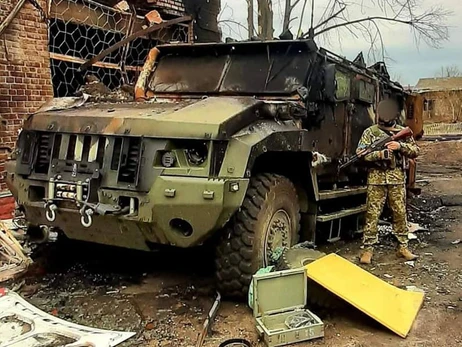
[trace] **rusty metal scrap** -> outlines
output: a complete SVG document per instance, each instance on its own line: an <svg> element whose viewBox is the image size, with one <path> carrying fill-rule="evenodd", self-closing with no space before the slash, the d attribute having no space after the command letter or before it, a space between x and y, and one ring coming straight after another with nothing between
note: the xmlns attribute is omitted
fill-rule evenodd
<svg viewBox="0 0 462 347"><path fill-rule="evenodd" d="M134 40L139 37L146 35L153 32L173 25L190 21L193 18L190 16L184 16L177 18L157 24L155 24L145 29L140 30L132 34L115 44L108 48L104 50L100 53L87 61L79 67L78 71L83 71L97 62L104 58L104 57L118 49L124 45Z"/></svg>
<svg viewBox="0 0 462 347"><path fill-rule="evenodd" d="M207 318L204 323L204 324L195 347L201 347L203 344L206 336L210 334L213 322L217 314L221 301L221 296L219 292L217 292L217 296L209 312L208 313Z"/></svg>
<svg viewBox="0 0 462 347"><path fill-rule="evenodd" d="M153 69L156 59L160 52L155 46L149 52L146 60L139 77L135 86L135 101L142 101L146 99L146 91L147 87L148 79Z"/></svg>

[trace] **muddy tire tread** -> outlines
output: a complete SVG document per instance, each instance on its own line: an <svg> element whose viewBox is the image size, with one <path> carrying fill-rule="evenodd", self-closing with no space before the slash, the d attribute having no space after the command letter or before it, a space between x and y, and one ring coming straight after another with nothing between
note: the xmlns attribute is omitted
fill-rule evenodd
<svg viewBox="0 0 462 347"><path fill-rule="evenodd" d="M231 298L242 299L246 297L253 274L252 252L254 247L253 243L255 239L255 227L258 221L258 216L269 192L275 186L282 180L286 180L290 182L286 177L275 174L259 174L251 179L241 208L227 225L223 233L223 238L217 247L216 264L216 271L217 285L218 289L223 296ZM297 225L299 225L300 217L300 212L298 215ZM240 248L231 247L239 243ZM298 197L294 186L294 196Z"/></svg>

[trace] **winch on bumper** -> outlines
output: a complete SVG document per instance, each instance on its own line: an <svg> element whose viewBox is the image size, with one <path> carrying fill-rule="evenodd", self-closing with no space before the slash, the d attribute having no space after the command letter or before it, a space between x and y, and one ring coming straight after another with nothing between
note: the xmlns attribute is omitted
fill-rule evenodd
<svg viewBox="0 0 462 347"><path fill-rule="evenodd" d="M185 247L200 245L213 231L222 228L242 203L249 182L247 179L211 180L206 178L158 176L152 188L147 194L130 191L99 188L97 191L98 203L89 203L84 200L93 189L91 180L74 182L62 181L57 178L45 182L26 179L19 176L9 175L7 180L19 203L25 211L28 222L33 226L45 225L62 230L68 238L149 251L155 244L164 244ZM46 194L46 202L30 199L37 187L44 187ZM121 201L125 203L125 207L120 206ZM9 166L14 165L10 161Z"/></svg>

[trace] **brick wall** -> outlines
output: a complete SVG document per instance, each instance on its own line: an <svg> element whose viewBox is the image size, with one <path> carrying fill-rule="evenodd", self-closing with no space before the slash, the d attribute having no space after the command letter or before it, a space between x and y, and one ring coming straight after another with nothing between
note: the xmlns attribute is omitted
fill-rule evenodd
<svg viewBox="0 0 462 347"><path fill-rule="evenodd" d="M22 119L28 114L34 111L53 95L49 61L47 28L45 23L41 21L39 13L30 3L26 3L7 29L0 39L0 114L6 122L0 129L0 140L2 146L13 146L22 123ZM4 20L14 7L16 0L0 2L0 21ZM3 160L0 160L0 173L3 173ZM5 190L5 184L0 182L0 191ZM40 4L45 7L45 0L40 0Z"/></svg>
<svg viewBox="0 0 462 347"><path fill-rule="evenodd" d="M51 82L50 63L48 49L47 26L41 19L39 13L27 0L25 4L4 33L0 38L0 114L4 121L0 128L0 146L14 147L18 132L22 124L22 119L28 114L34 111L53 95ZM2 1L0 3L0 22L4 21L18 0ZM0 175L4 176L4 164L7 154L5 150L0 150ZM0 192L6 191L6 186L1 178L0 183ZM45 8L45 0L37 0L40 5Z"/></svg>
<svg viewBox="0 0 462 347"><path fill-rule="evenodd" d="M185 8L182 0L159 0L154 4L163 10L162 12L178 16L183 16L185 12Z"/></svg>

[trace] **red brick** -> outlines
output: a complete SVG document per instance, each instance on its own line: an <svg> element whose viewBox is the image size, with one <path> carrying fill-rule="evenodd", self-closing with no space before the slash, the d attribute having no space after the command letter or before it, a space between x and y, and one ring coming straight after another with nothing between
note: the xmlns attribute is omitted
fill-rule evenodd
<svg viewBox="0 0 462 347"><path fill-rule="evenodd" d="M27 101L28 99L28 97L24 95L19 95L15 96L12 96L12 100L15 101Z"/></svg>

